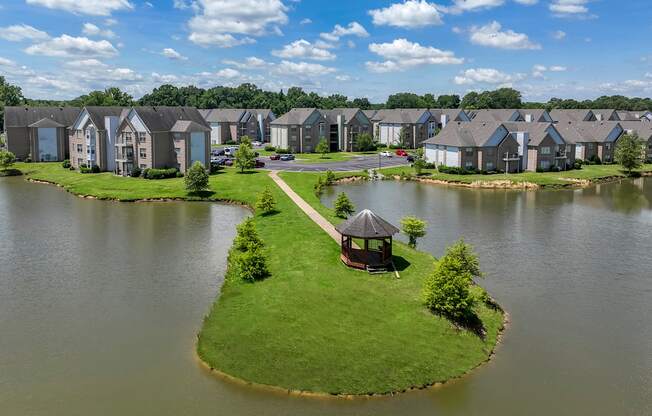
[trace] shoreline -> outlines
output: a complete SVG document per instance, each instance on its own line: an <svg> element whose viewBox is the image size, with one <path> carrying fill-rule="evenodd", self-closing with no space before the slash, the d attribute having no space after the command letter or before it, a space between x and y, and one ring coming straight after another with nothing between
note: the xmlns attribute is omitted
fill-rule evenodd
<svg viewBox="0 0 652 416"><path fill-rule="evenodd" d="M458 375L442 381L437 381L404 389L378 393L354 394L341 394L304 390L288 389L280 386L264 384L246 380L233 375L214 367L202 359L197 348L201 331L196 336L194 355L204 370L221 379L236 384L275 393L279 393L297 397L346 399L350 400L363 399L386 398L418 391L437 388L469 376L476 370L492 361L502 341L510 322L510 315L495 301L498 310L502 313L502 321L496 336L496 341L489 352L486 358L464 372ZM25 181L37 184L53 185L79 198L124 203L171 202L209 202L229 204L241 206L253 212L253 208L248 204L241 201L214 199L159 198L136 199L132 200L113 198L101 198L91 195L85 195L75 192L56 182L26 177ZM365 176L352 176L338 179L334 183L368 180ZM223 283L219 290L218 297L222 295Z"/></svg>

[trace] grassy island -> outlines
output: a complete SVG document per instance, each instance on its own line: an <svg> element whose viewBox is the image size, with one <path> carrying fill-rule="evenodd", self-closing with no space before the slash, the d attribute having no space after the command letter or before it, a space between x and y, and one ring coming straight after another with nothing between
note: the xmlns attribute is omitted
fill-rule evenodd
<svg viewBox="0 0 652 416"><path fill-rule="evenodd" d="M482 303L474 308L486 331L484 339L470 331L457 328L447 319L432 314L422 305L421 292L423 280L433 269L433 257L398 243L393 246L401 276L398 280L391 275L372 275L346 268L339 259L339 246L303 213L272 181L265 172L239 174L232 168L210 178L209 199L236 201L252 206L260 192L269 186L277 203L278 212L273 215L254 217L257 230L264 242L271 274L267 279L254 283L246 283L234 277L230 269L220 294L203 324L197 347L198 354L211 368L248 382L279 387L288 390L335 394L382 394L425 386L463 375L488 359L496 344L503 321L503 313ZM78 195L129 201L145 199L187 198L182 179L168 179L156 181L117 177L109 173L85 175L63 169L59 164L41 164L17 165L29 178L58 184ZM311 193L315 176L296 173L282 176L293 189L329 219L335 221L333 214ZM484 289L473 287L478 293Z"/></svg>

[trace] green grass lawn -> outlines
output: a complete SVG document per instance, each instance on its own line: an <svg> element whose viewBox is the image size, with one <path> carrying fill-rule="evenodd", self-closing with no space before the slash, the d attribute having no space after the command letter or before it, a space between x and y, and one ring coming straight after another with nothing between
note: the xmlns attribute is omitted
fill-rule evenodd
<svg viewBox="0 0 652 416"><path fill-rule="evenodd" d="M331 152L333 153L328 153L322 156L321 154L315 153L310 153L296 154L295 156L298 163L322 163L337 162L346 161L358 156L373 155L377 155L378 152Z"/></svg>
<svg viewBox="0 0 652 416"><path fill-rule="evenodd" d="M422 176L425 178L439 180L456 183L464 183L468 184L476 182L509 181L516 184L525 182L535 184L544 187L566 186L573 185L573 180L583 180L596 181L607 178L616 177L624 177L626 176L619 165L584 165L581 170L573 170L561 172L527 172L515 174L505 174L483 175L479 174L465 175L461 175L440 173L435 169L425 169ZM379 172L385 175L400 175L402 171L407 174L414 174L414 169L410 167L392 167L379 170ZM648 164L643 167L641 171L646 172L652 172L652 164Z"/></svg>
<svg viewBox="0 0 652 416"><path fill-rule="evenodd" d="M243 380L295 390L341 394L387 393L447 380L464 374L488 358L495 345L502 322L502 313L481 304L475 310L487 329L485 340L471 332L457 329L448 320L431 314L421 304L420 295L423 278L433 269L433 259L429 254L413 250L400 243L393 248L402 279L395 279L392 274L372 275L346 268L339 259L339 246L288 199L264 172L240 175L233 169L227 169L224 173L212 176L210 182L213 198L242 201L251 205L264 187L270 187L278 203L279 211L276 215L255 217L256 226L266 245L271 276L263 281L248 285L230 276L204 322L197 347L199 356L212 367ZM73 193L125 200L152 198L184 198L183 179L171 179L156 181L117 177L109 173L84 175L61 168L59 164L35 164L17 166L29 177L59 183ZM312 186L316 178L314 174L283 173L283 178L310 203L334 221L333 215L312 194Z"/></svg>

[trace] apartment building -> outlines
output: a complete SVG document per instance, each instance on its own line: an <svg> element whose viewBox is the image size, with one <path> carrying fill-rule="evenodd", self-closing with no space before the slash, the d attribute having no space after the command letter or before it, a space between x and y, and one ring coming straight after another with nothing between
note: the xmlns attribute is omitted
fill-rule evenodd
<svg viewBox="0 0 652 416"><path fill-rule="evenodd" d="M135 107L130 109L121 122L117 132L115 155L116 163L114 173L121 175L130 175L135 166L141 169L154 168L176 168L183 172L196 161L201 162L205 167L209 167L210 142L211 128L196 108L188 107Z"/></svg>
<svg viewBox="0 0 652 416"><path fill-rule="evenodd" d="M622 135L624 131L619 122L609 121L603 121L601 122L575 122L557 123L555 126L565 140L575 145L575 159L582 160L593 160L598 158L603 162L610 163L614 161L614 152L617 141Z"/></svg>
<svg viewBox="0 0 652 416"><path fill-rule="evenodd" d="M365 114L371 120L373 127L374 137L378 142L388 146L393 145L399 145L408 148L417 148L426 140L433 137L436 133L438 128L438 119L427 109L383 109L372 112L367 110ZM401 137L402 132L404 136Z"/></svg>
<svg viewBox="0 0 652 416"><path fill-rule="evenodd" d="M69 155L69 130L79 115L80 109L76 107L38 107L10 106L5 108L4 117L4 127L6 136L7 148L10 152L14 153L19 160L25 160L29 158L34 161L61 161L67 159Z"/></svg>
<svg viewBox="0 0 652 416"><path fill-rule="evenodd" d="M129 109L121 107L89 107L83 108L69 131L69 139L70 161L72 166L78 169L83 165L90 167L97 165L101 171L114 171L116 162L115 153L117 132L121 119L128 113Z"/></svg>
<svg viewBox="0 0 652 416"><path fill-rule="evenodd" d="M269 109L208 109L199 111L211 128L211 144L215 145L224 144L228 142L239 142L243 136L247 136L254 141L269 142L271 139L271 121L275 119L274 113Z"/></svg>

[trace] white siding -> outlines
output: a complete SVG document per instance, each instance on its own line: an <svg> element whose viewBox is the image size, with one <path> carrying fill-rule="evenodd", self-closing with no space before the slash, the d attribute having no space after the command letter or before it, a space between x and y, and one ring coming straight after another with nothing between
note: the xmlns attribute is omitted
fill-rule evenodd
<svg viewBox="0 0 652 416"><path fill-rule="evenodd" d="M220 141L220 137L221 127L219 123L210 123L211 129L211 144L222 144Z"/></svg>
<svg viewBox="0 0 652 416"><path fill-rule="evenodd" d="M288 147L288 132L287 128L281 127L271 126L271 145L278 148L287 149Z"/></svg>
<svg viewBox="0 0 652 416"><path fill-rule="evenodd" d="M190 136L190 167L194 164L195 160L201 162L204 166L208 166L205 159L206 155L205 142L205 134L202 132L192 132Z"/></svg>
<svg viewBox="0 0 652 416"><path fill-rule="evenodd" d="M380 135L380 142L387 145L396 144L400 144L400 138L401 124L379 124Z"/></svg>
<svg viewBox="0 0 652 416"><path fill-rule="evenodd" d="M575 158L578 159L584 159L584 145L577 143L575 149Z"/></svg>
<svg viewBox="0 0 652 416"><path fill-rule="evenodd" d="M424 147L424 156L427 163L431 163L436 164L437 160L437 145L431 144L425 144Z"/></svg>
<svg viewBox="0 0 652 416"><path fill-rule="evenodd" d="M460 159L460 149L457 147L448 146L445 151L445 160L444 165L451 167L460 167L461 160Z"/></svg>

